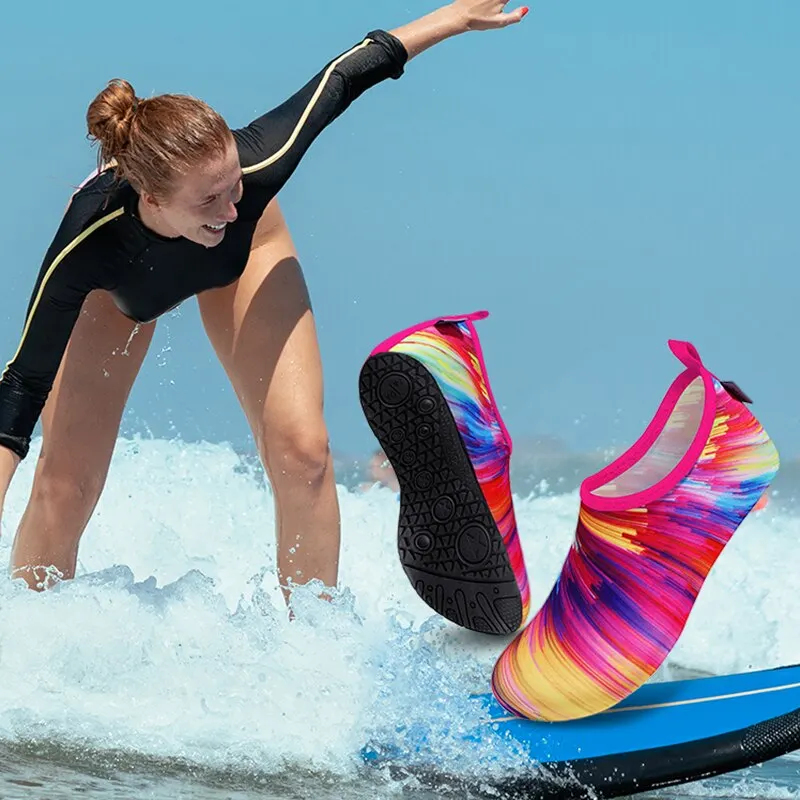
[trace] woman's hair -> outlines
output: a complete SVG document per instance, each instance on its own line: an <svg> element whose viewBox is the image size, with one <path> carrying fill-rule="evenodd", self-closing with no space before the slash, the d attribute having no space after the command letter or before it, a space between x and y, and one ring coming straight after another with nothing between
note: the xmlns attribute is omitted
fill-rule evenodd
<svg viewBox="0 0 800 800"><path fill-rule="evenodd" d="M230 129L221 116L202 101L188 95L164 94L145 99L138 98L129 82L122 79L112 79L90 104L87 111L88 136L99 143L99 164L101 168L113 162L118 178L126 178L137 191L144 191L160 199L169 197L177 177L186 174L198 165L223 155L232 141Z"/></svg>

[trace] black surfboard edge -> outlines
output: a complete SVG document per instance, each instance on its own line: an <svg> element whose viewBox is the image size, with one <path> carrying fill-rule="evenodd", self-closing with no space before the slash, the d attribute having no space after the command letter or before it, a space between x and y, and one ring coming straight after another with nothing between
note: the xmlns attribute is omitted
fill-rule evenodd
<svg viewBox="0 0 800 800"><path fill-rule="evenodd" d="M592 758L537 764L531 774L524 776L482 780L444 773L425 767L386 764L393 779L415 778L425 787L462 793L468 791L470 797L498 800L605 800L719 776L763 763L800 749L800 708L747 727L715 736L656 748Z"/></svg>

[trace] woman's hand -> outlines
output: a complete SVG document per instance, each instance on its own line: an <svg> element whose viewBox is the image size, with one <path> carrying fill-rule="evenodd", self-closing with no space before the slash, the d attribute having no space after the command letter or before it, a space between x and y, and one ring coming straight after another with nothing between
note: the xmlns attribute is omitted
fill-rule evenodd
<svg viewBox="0 0 800 800"><path fill-rule="evenodd" d="M505 8L508 4L508 0L453 0L452 7L462 17L465 30L491 30L506 27L520 22L528 12L528 7L523 6L506 13Z"/></svg>
<svg viewBox="0 0 800 800"><path fill-rule="evenodd" d="M508 4L507 0L453 0L452 2L425 16L389 32L402 42L408 54L409 60L430 47L446 39L469 31L498 29L520 22L528 12L528 8L524 6L507 13L504 9Z"/></svg>

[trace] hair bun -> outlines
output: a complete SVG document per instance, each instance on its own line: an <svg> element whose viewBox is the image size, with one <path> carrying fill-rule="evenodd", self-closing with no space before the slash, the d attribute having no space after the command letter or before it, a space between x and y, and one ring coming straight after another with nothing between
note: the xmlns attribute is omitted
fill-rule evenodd
<svg viewBox="0 0 800 800"><path fill-rule="evenodd" d="M162 201L170 198L179 182L189 173L227 156L236 143L225 120L205 103L191 96L178 94L159 94L142 99L137 97L130 83L118 78L109 82L90 104L86 113L88 138L99 143L98 156L100 170L110 169L116 182L126 181L137 193L146 193Z"/></svg>
<svg viewBox="0 0 800 800"><path fill-rule="evenodd" d="M100 145L102 162L107 163L124 151L128 145L132 119L139 101L131 84L123 79L113 79L96 97L89 106L87 113L87 124L89 137L98 141Z"/></svg>

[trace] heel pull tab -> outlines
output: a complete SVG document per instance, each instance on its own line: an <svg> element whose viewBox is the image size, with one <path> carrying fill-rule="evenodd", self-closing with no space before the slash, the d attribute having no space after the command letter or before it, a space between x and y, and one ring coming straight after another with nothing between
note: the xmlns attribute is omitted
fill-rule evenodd
<svg viewBox="0 0 800 800"><path fill-rule="evenodd" d="M744 404L752 404L753 400L733 381L720 381L721 385L731 397Z"/></svg>
<svg viewBox="0 0 800 800"><path fill-rule="evenodd" d="M696 348L689 342L678 340L668 340L668 344L673 354L688 368L703 372L707 371ZM721 385L732 398L744 404L752 404L753 400L733 381L720 381Z"/></svg>
<svg viewBox="0 0 800 800"><path fill-rule="evenodd" d="M701 358L695 347L689 342L678 340L668 340L668 345L673 354L686 367L699 372L706 371Z"/></svg>
<svg viewBox="0 0 800 800"><path fill-rule="evenodd" d="M449 323L467 321L478 321L488 318L489 312L485 310L480 310L478 311L462 315L452 315L439 317L434 324L438 325L444 323Z"/></svg>

